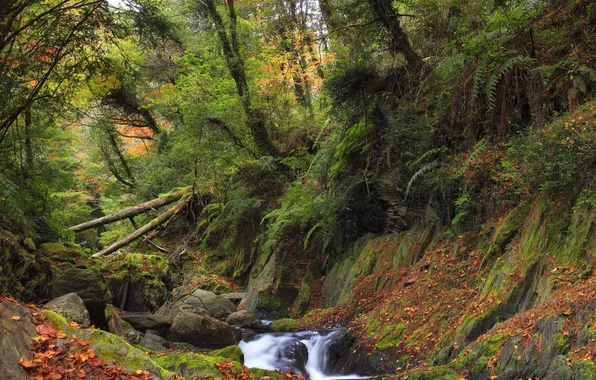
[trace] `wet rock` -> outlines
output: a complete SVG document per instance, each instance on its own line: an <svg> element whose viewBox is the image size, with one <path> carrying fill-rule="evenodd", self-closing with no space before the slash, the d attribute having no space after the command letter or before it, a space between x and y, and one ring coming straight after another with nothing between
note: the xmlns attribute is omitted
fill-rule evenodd
<svg viewBox="0 0 596 380"><path fill-rule="evenodd" d="M299 339L293 339L284 344L278 351L277 360L280 364L281 370L285 372L295 372L306 377L307 373L305 366L308 360L308 349Z"/></svg>
<svg viewBox="0 0 596 380"><path fill-rule="evenodd" d="M129 323L135 329L143 332L147 330L157 330L169 327L172 323L172 319L160 315L156 315L151 313L130 313L123 316L122 319Z"/></svg>
<svg viewBox="0 0 596 380"><path fill-rule="evenodd" d="M31 349L32 341L32 337L38 335L31 320L31 316L28 309L20 305L8 302L0 302L0 374L2 374L2 378L18 380L28 378L28 373L18 364L21 358L27 359ZM17 316L20 320L15 320Z"/></svg>
<svg viewBox="0 0 596 380"><path fill-rule="evenodd" d="M231 314L227 317L226 322L231 325L240 326L245 328L258 327L256 328L262 327L261 320L257 317L256 313L249 311L245 310L241 310Z"/></svg>
<svg viewBox="0 0 596 380"><path fill-rule="evenodd" d="M91 324L88 310L87 310L83 301L76 293L68 293L53 300L47 303L44 307L48 309L52 310L66 318L83 326L87 326Z"/></svg>
<svg viewBox="0 0 596 380"><path fill-rule="evenodd" d="M106 321L104 311L107 304L111 297L109 290L103 282L99 274L92 270L73 267L69 269L57 277L52 283L52 296L57 297L71 293L76 293L83 301L88 311L92 323L101 328L106 328Z"/></svg>

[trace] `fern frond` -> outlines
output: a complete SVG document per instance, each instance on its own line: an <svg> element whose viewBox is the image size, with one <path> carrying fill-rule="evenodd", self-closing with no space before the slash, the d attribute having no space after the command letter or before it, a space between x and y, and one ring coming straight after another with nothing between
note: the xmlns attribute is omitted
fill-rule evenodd
<svg viewBox="0 0 596 380"><path fill-rule="evenodd" d="M534 64L536 61L536 59L530 57L524 56L515 56L505 62L499 66L497 70L493 72L487 84L486 90L487 106L487 113L491 113L494 109L496 104L496 98L497 86L504 76L516 66L520 66L526 64Z"/></svg>
<svg viewBox="0 0 596 380"><path fill-rule="evenodd" d="M410 179L407 185L406 191L405 192L404 199L406 199L407 198L409 194L413 184L415 183L417 179L429 172L435 167L438 165L437 161L434 161L424 166L415 173L414 174Z"/></svg>
<svg viewBox="0 0 596 380"><path fill-rule="evenodd" d="M488 141L484 138L477 143L476 144L473 151L472 151L464 164L460 169L457 174L458 177L463 176L470 165L478 157L485 151L488 146L487 142Z"/></svg>

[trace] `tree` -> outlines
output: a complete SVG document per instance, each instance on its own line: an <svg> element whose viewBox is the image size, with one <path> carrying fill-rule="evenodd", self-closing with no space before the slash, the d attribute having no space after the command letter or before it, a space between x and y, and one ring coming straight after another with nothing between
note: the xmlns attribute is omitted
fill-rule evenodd
<svg viewBox="0 0 596 380"><path fill-rule="evenodd" d="M241 100L247 118L247 122L250 132L260 154L276 157L280 154L272 142L267 131L265 115L263 111L257 108L252 105L246 72L243 59L240 50L237 33L237 16L233 0L226 1L225 7L228 11L229 21L229 26L226 30L223 19L218 11L214 0L205 0L204 5L205 9L209 17L213 21L218 38L221 45L227 66L230 74L236 83L237 93Z"/></svg>

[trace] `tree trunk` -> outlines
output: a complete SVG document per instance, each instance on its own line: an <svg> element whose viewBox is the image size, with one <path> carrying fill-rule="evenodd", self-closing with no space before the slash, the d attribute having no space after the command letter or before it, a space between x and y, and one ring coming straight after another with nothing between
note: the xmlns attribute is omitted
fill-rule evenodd
<svg viewBox="0 0 596 380"><path fill-rule="evenodd" d="M406 66L412 73L416 73L422 68L423 60L411 46L406 33L400 25L399 15L394 9L391 0L368 0L369 5L386 29L390 36L390 49L394 52L399 52L404 55L406 62Z"/></svg>
<svg viewBox="0 0 596 380"><path fill-rule="evenodd" d="M178 200L184 196L190 193L190 188L185 188L187 189L179 190L164 197L154 199L150 201L142 203L138 205L130 207L116 213L105 216L83 223L68 228L73 231L78 232L97 227L141 214L149 210L158 208L172 203Z"/></svg>
<svg viewBox="0 0 596 380"><path fill-rule="evenodd" d="M131 234L91 256L91 257L95 258L112 253L123 247L128 245L148 232L153 230L166 222L179 212L188 202L189 197L178 205L173 207Z"/></svg>
<svg viewBox="0 0 596 380"><path fill-rule="evenodd" d="M236 27L236 15L233 0L227 0L227 6L230 18L229 37L222 18L217 10L213 0L205 0L204 4L209 15L214 23L216 31L222 47L226 64L230 73L236 84L238 94L242 101L243 106L247 119L249 130L258 150L261 155L268 155L276 157L279 153L271 141L266 128L265 117L262 111L252 107L244 64L238 45Z"/></svg>

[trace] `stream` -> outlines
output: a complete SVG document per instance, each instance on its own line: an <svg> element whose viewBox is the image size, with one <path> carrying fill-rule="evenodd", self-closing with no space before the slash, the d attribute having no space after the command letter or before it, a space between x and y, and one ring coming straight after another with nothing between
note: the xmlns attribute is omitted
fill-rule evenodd
<svg viewBox="0 0 596 380"><path fill-rule="evenodd" d="M343 379L364 379L356 375L334 375L326 373L326 367L328 360L329 344L342 332L341 328L332 330L311 330L292 333L263 333L255 336L245 341L240 342L239 346L244 353L245 363L247 367L298 373L312 380Z"/></svg>

